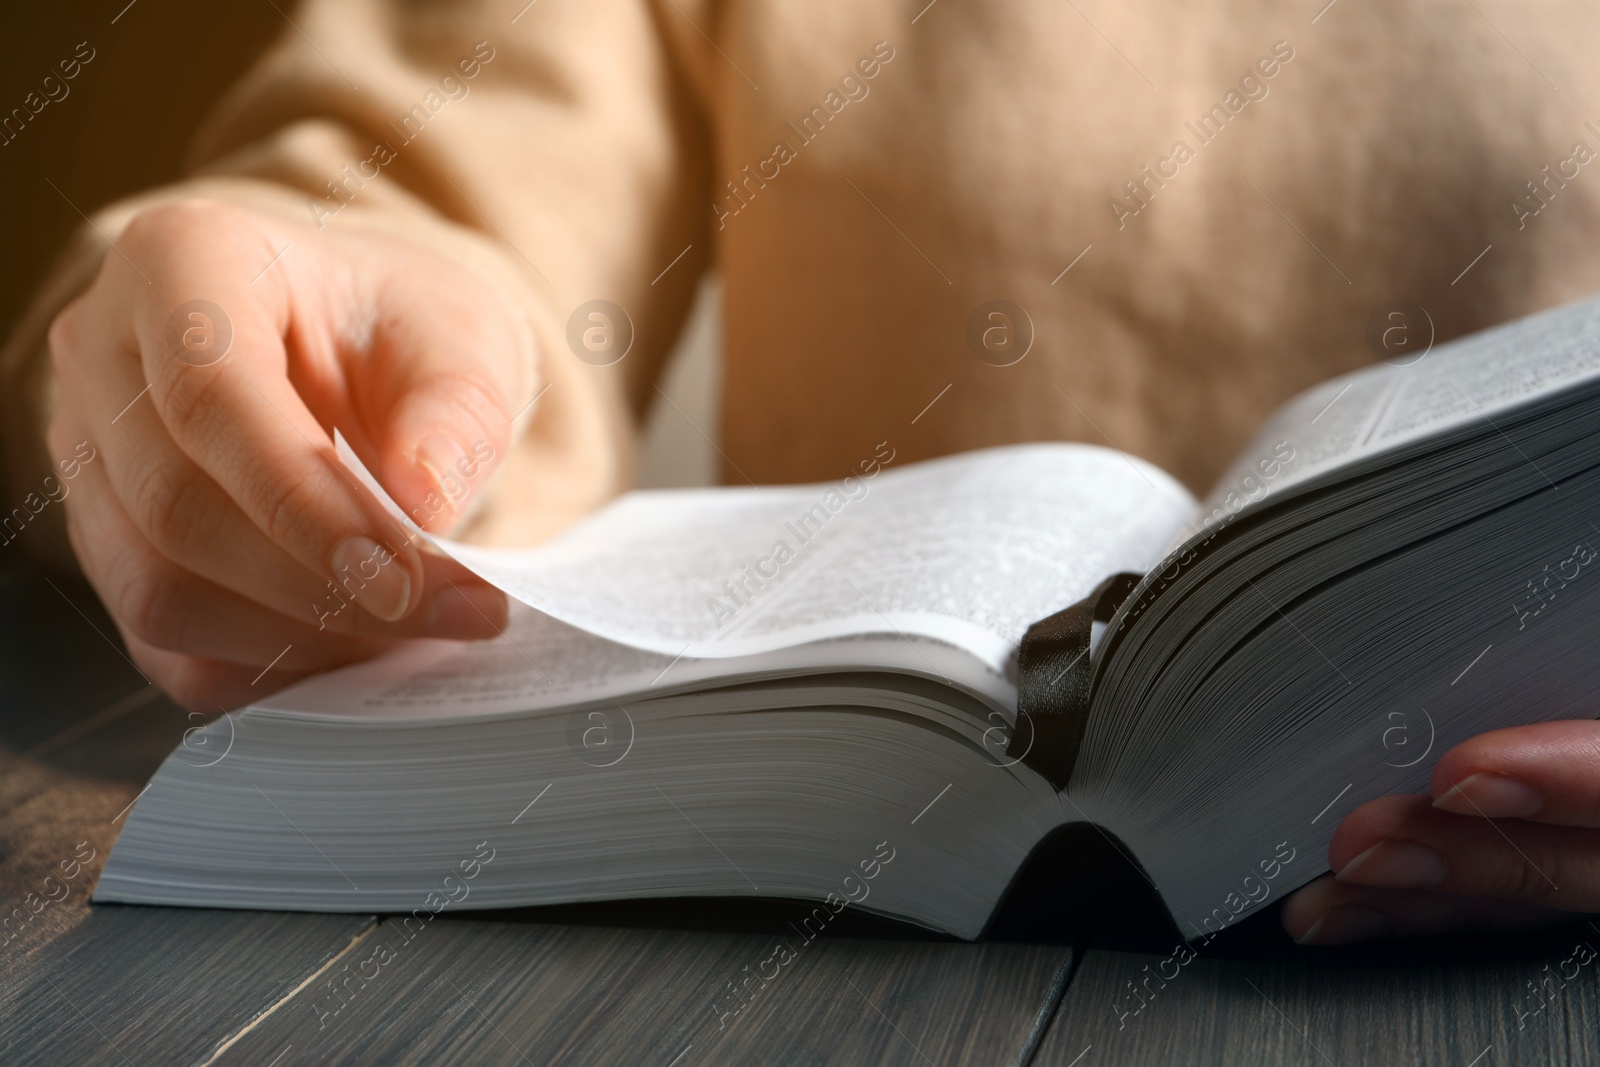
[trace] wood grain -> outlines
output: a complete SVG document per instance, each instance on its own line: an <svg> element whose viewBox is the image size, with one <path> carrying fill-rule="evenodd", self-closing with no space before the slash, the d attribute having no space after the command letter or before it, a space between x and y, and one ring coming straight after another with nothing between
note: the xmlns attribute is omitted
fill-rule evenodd
<svg viewBox="0 0 1600 1067"><path fill-rule="evenodd" d="M887 1064L1024 1063L1061 991L1071 951L1061 947L960 944L846 914L810 943L789 925L809 910L797 904L673 902L441 917L417 931L393 919L87 905L87 897L127 807L193 721L151 690L108 638L113 631L83 586L0 572L0 611L38 623L0 652L0 843L0 899L30 915L5 946L0 1008L0 1063L218 1062L223 1063L378 1062L672 1062L862 1062ZM793 959L745 1001L731 987L759 969L781 939L793 947ZM67 895L32 915L29 906L65 885ZM379 946L393 946L393 958L371 971ZM73 878L75 858L93 852Z"/></svg>
<svg viewBox="0 0 1600 1067"><path fill-rule="evenodd" d="M89 906L88 898L122 818L150 774L193 722L155 692L102 636L111 630L87 591L62 579L0 574L0 617L30 623L9 631L0 656L0 918L7 922L0 939L0 1062L11 1064L199 1062L280 1000L376 920L360 917Z"/></svg>
<svg viewBox="0 0 1600 1067"><path fill-rule="evenodd" d="M1007 1064L1026 1062L1031 1034L1054 1004L1071 950L1059 947L958 943L932 939L889 940L823 933L809 943L787 925L806 911L795 904L769 909L767 934L522 923L443 918L410 931L386 919L336 964L221 1058L220 1064L344 1062L514 1064L530 1063L695 1065L728 1063ZM794 957L780 967L773 949L785 941ZM748 1000L731 991L750 975Z"/></svg>
<svg viewBox="0 0 1600 1067"><path fill-rule="evenodd" d="M1571 961L1574 947L1584 943L1600 951L1600 931L1582 921L1571 927L1522 937L1401 942L1349 950L1277 949L1258 959L1219 959L1203 955L1180 967L1161 956L1093 949L1087 952L1035 1061L1038 1067L1097 1067L1108 1064L1239 1067L1286 1063L1346 1067L1404 1064L1444 1064L1462 1067L1600 1063L1600 958L1581 966ZM1572 980L1549 979L1567 961ZM1127 983L1137 984L1147 999L1143 1005ZM1542 980L1551 980L1542 995L1536 993ZM1162 987L1161 975L1178 975Z"/></svg>
<svg viewBox="0 0 1600 1067"><path fill-rule="evenodd" d="M107 639L111 628L84 587L0 572L0 616L23 621L0 645L0 904L29 914L0 949L0 1063L466 1063L823 1064L1245 1064L1600 1064L1600 961L1581 966L1572 980L1553 979L1581 941L1600 949L1600 930L1586 925L1512 940L1461 940L1318 952L1286 945L1266 915L1219 939L1139 1006L1127 984L1174 970L1165 956L1094 948L1073 974L1071 948L1014 943L958 944L846 913L811 942L791 926L807 908L784 902L642 902L488 913L445 913L420 929L391 918L90 906L86 899L129 803L193 721L154 693ZM94 854L71 879L62 878L85 848ZM65 884L66 895L32 913L32 905ZM783 942L793 955L774 971L775 947Z"/></svg>

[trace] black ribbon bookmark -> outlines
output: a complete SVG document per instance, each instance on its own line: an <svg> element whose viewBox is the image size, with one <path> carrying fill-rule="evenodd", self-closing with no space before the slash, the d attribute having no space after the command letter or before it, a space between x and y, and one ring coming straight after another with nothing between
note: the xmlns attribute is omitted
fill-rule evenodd
<svg viewBox="0 0 1600 1067"><path fill-rule="evenodd" d="M1089 652L1093 622L1108 623L1122 603L1145 576L1124 571L1106 578L1088 597L1030 626L1020 644L1018 723L1006 752L1011 759L1018 759L1047 778L1059 790L1065 788L1077 756L1089 714L1092 667Z"/></svg>

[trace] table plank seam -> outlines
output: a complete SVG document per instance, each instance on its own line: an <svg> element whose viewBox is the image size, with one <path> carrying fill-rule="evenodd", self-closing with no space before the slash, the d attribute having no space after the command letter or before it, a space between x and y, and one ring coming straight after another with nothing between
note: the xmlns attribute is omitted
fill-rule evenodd
<svg viewBox="0 0 1600 1067"><path fill-rule="evenodd" d="M1051 981L1039 1010L1013 1062L1013 1067L1031 1067L1043 1044L1049 1028L1059 1013L1069 987L1082 959L1084 942L1080 937L1071 945Z"/></svg>
<svg viewBox="0 0 1600 1067"><path fill-rule="evenodd" d="M341 950L333 955L308 976L218 1045L197 1067L210 1067L233 1046L262 1024L280 1008L294 1000L300 992L324 974L371 936L379 928L380 920L375 916L369 918L367 926L357 932Z"/></svg>

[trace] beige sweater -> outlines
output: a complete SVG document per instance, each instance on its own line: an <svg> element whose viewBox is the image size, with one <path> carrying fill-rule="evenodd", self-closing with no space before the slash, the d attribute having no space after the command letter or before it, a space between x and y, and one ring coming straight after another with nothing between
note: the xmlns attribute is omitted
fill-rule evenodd
<svg viewBox="0 0 1600 1067"><path fill-rule="evenodd" d="M370 225L497 257L537 327L546 392L475 531L483 539L540 538L628 484L633 430L704 270L715 265L726 282L725 361L720 436L730 482L837 478L888 441L902 462L988 445L1059 437L1109 444L1150 459L1202 491L1271 409L1305 386L1373 359L1365 334L1373 311L1400 297L1423 303L1445 339L1600 288L1600 178L1574 148L1600 149L1600 68L1591 59L1600 13L1592 3L1316 2L1272 0L812 0L496 0L464 4L314 0L298 7L278 46L219 106L195 147L195 179L100 213L99 228L113 237L142 201L197 193L241 201L323 226ZM40 427L51 402L42 338L51 314L86 283L105 247L86 227L4 354L6 457L14 496L46 470ZM629 355L611 367L578 360L568 344L568 318L595 298L622 306L636 333Z"/></svg>

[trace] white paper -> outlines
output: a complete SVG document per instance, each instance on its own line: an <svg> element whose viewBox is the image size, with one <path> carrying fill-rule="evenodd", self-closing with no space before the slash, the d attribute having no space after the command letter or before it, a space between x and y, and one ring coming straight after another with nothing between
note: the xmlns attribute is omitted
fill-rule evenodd
<svg viewBox="0 0 1600 1067"><path fill-rule="evenodd" d="M1219 516L1286 490L1339 467L1472 422L1488 423L1507 410L1600 375L1600 300L1590 300L1557 309L1439 346L1415 362L1400 367L1382 364L1321 384L1286 404L1267 423L1202 505L1205 516ZM1260 463L1272 457L1279 442L1288 442L1295 458L1265 479ZM1248 490L1259 483L1260 494Z"/></svg>
<svg viewBox="0 0 1600 1067"><path fill-rule="evenodd" d="M835 483L789 488L636 492L628 494L544 547L494 550L431 537L411 523L337 434L338 456L400 523L514 598L568 625L621 644L674 657L708 658L746 655L822 640L867 634L928 638L960 646L999 672L1031 623L1084 597L1109 573L1149 569L1196 503L1180 485L1158 468L1107 449L1069 444L1028 445L970 453Z"/></svg>

